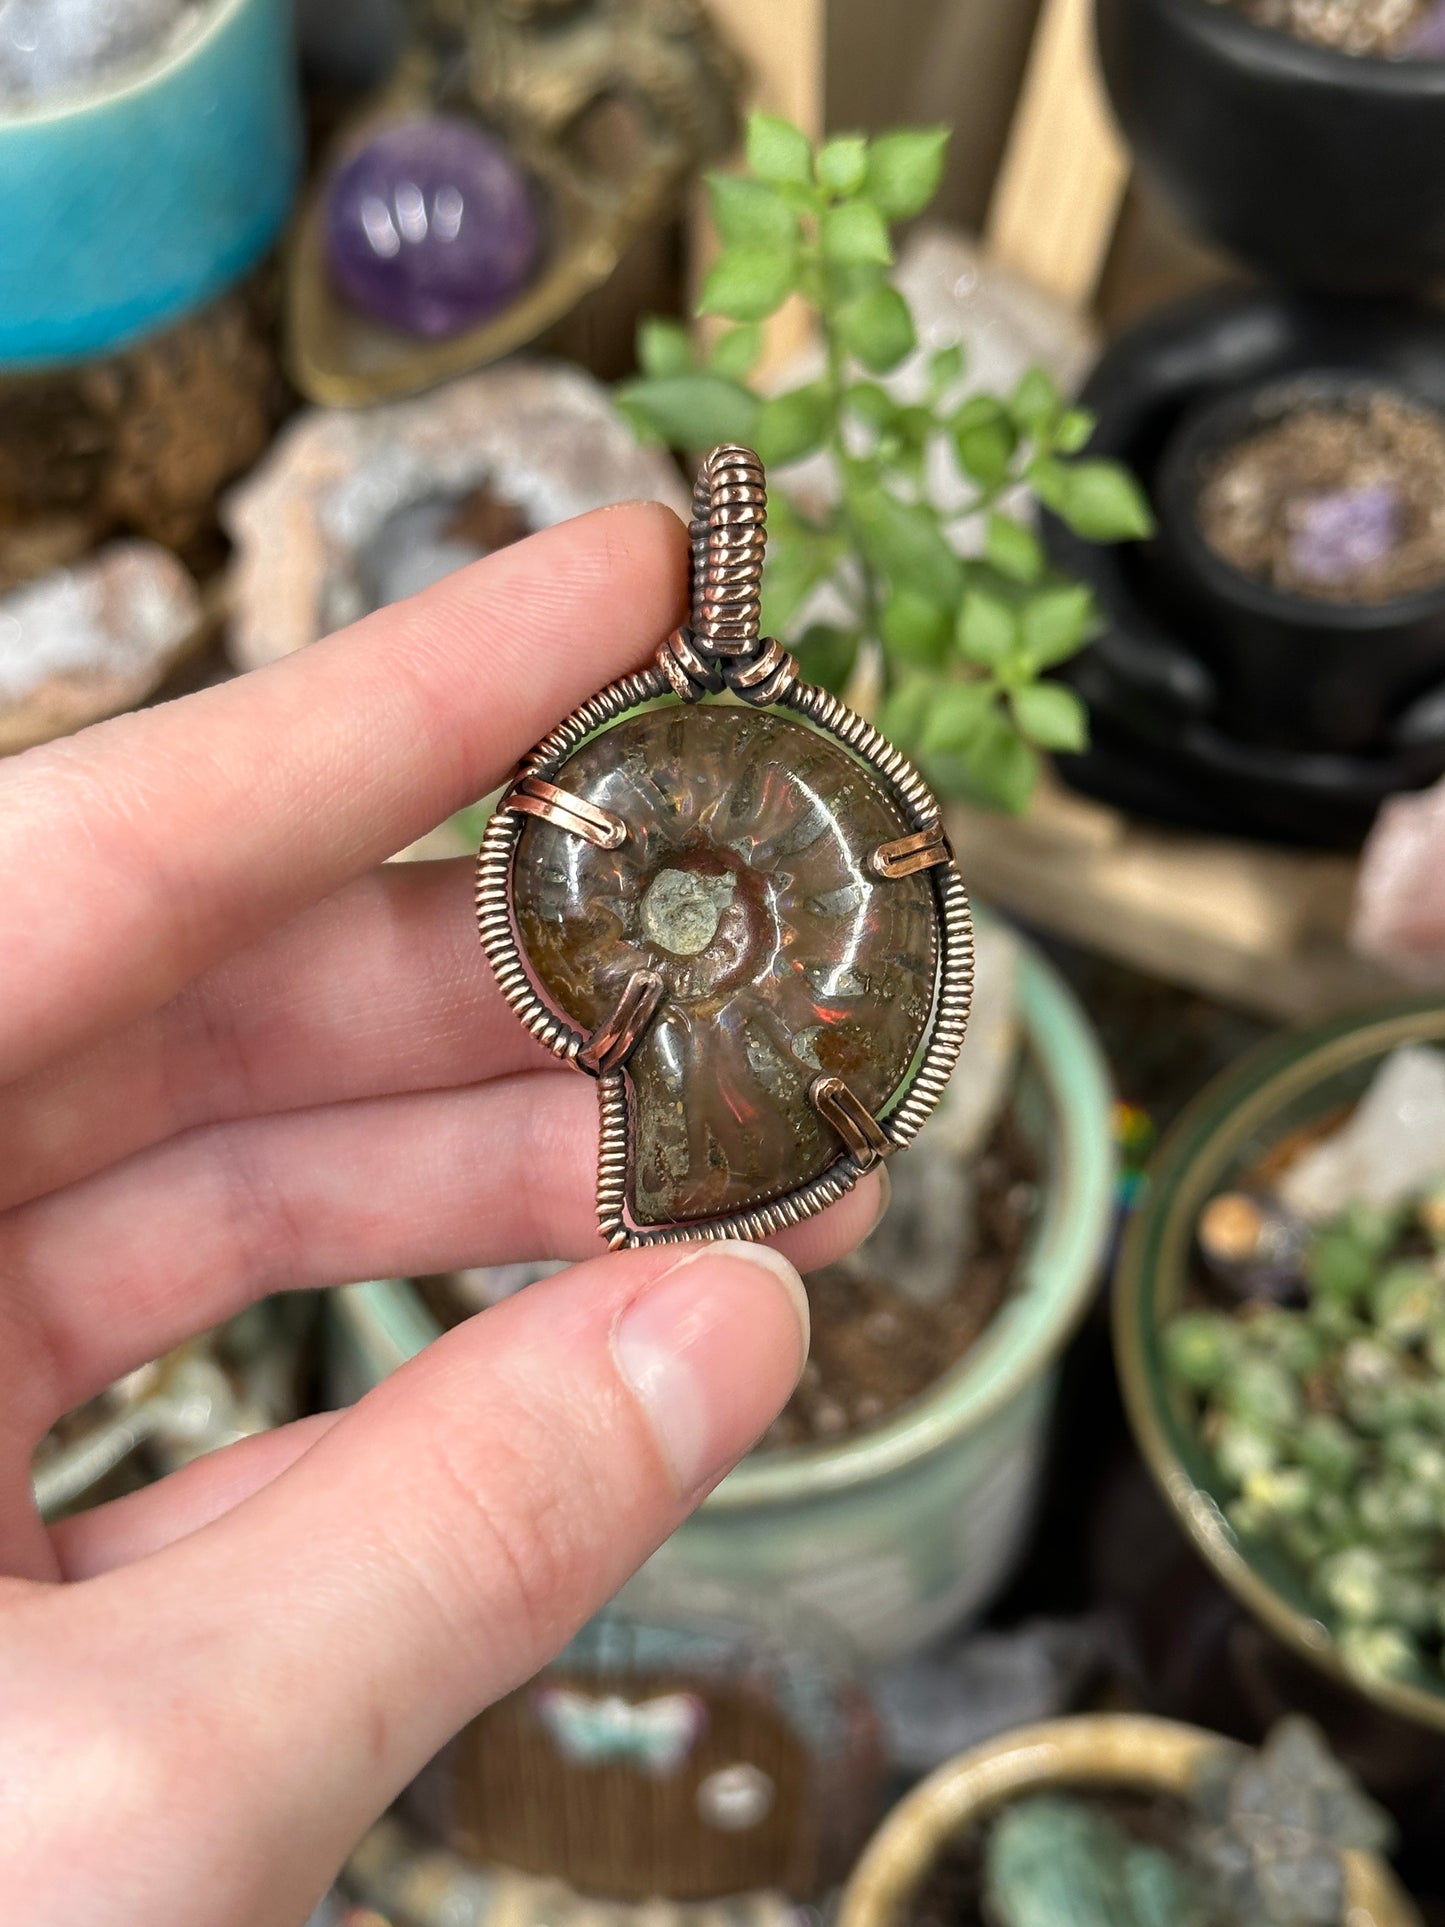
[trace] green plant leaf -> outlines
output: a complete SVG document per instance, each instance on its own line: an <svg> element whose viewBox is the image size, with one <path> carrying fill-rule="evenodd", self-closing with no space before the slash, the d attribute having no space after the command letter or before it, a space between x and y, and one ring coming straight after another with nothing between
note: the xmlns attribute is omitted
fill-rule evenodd
<svg viewBox="0 0 1445 1927"><path fill-rule="evenodd" d="M786 252L795 247L799 238L798 216L792 206L772 187L742 175L716 173L706 177L713 215L723 246Z"/></svg>
<svg viewBox="0 0 1445 1927"><path fill-rule="evenodd" d="M966 475L988 488L995 487L1007 477L1018 443L1017 431L1001 403L989 396L975 396L966 401L955 414L949 427L958 463Z"/></svg>
<svg viewBox="0 0 1445 1927"><path fill-rule="evenodd" d="M756 365L762 351L763 340L761 328L755 323L738 325L717 335L708 350L707 364L712 371L738 381L744 380Z"/></svg>
<svg viewBox="0 0 1445 1927"><path fill-rule="evenodd" d="M1094 597L1083 583L1046 587L1031 597L1022 609L1020 620L1024 655L1030 669L1036 672L1059 663L1075 654L1095 631L1097 619Z"/></svg>
<svg viewBox="0 0 1445 1927"><path fill-rule="evenodd" d="M839 335L846 349L874 373L886 373L899 365L916 347L916 336L910 311L902 295L890 285L884 284L846 303L838 312L836 322Z"/></svg>
<svg viewBox="0 0 1445 1927"><path fill-rule="evenodd" d="M1097 426L1097 419L1085 409L1074 408L1066 411L1055 426L1052 437L1052 444L1055 450L1064 454L1077 454L1088 444Z"/></svg>
<svg viewBox="0 0 1445 1927"><path fill-rule="evenodd" d="M964 599L957 618L956 635L959 649L968 660L995 670L1007 664L1019 645L1020 636L1017 618L1008 604L978 588L970 588Z"/></svg>
<svg viewBox="0 0 1445 1927"><path fill-rule="evenodd" d="M797 527L779 526L775 518L767 553L762 592L761 627L764 634L787 637L796 615L816 587L830 575L837 562L837 546L834 539L822 533Z"/></svg>
<svg viewBox="0 0 1445 1927"><path fill-rule="evenodd" d="M865 181L867 192L880 210L891 220L906 219L920 212L932 200L940 184L949 136L948 128L938 127L888 133L869 143Z"/></svg>
<svg viewBox="0 0 1445 1927"><path fill-rule="evenodd" d="M860 381L849 387L844 396L844 404L848 412L864 425L878 433L891 429L900 409L886 389L877 383Z"/></svg>
<svg viewBox="0 0 1445 1927"><path fill-rule="evenodd" d="M1074 691L1057 682L1042 682L1013 690L1010 695L1010 704L1020 731L1032 743L1047 750L1079 752L1088 744L1088 712Z"/></svg>
<svg viewBox="0 0 1445 1927"><path fill-rule="evenodd" d="M921 596L948 607L955 606L962 587L962 567L942 531L935 513L921 503L902 502L877 483L853 483L847 487L848 508L867 562L892 584L907 586Z"/></svg>
<svg viewBox="0 0 1445 1927"><path fill-rule="evenodd" d="M907 749L916 745L931 714L942 685L937 677L919 670L914 670L907 673L885 699L880 718L880 727L889 738Z"/></svg>
<svg viewBox="0 0 1445 1927"><path fill-rule="evenodd" d="M920 746L925 753L937 754L970 750L987 726L994 707L994 691L990 684L982 681L951 681L938 688L933 704L921 731Z"/></svg>
<svg viewBox="0 0 1445 1927"><path fill-rule="evenodd" d="M861 135L848 135L832 138L819 150L815 165L815 178L820 186L834 193L845 195L855 194L864 182L867 158L867 143Z"/></svg>
<svg viewBox="0 0 1445 1927"><path fill-rule="evenodd" d="M824 212L819 225L821 246L828 260L843 266L888 266L893 258L886 224L878 208L868 201L858 200L831 207Z"/></svg>
<svg viewBox="0 0 1445 1927"><path fill-rule="evenodd" d="M880 617L881 637L889 656L910 665L940 667L946 659L951 631L950 609L929 600L908 586L895 584L886 598Z"/></svg>
<svg viewBox="0 0 1445 1927"><path fill-rule="evenodd" d="M1024 586L1036 584L1043 576L1046 564L1042 547L1032 532L1011 517L995 512L987 516L984 556L1001 574Z"/></svg>
<svg viewBox="0 0 1445 1927"><path fill-rule="evenodd" d="M929 358L928 365L929 391L935 402L946 395L963 377L966 371L966 353L961 343L955 343L935 351Z"/></svg>
<svg viewBox="0 0 1445 1927"><path fill-rule="evenodd" d="M1108 543L1145 538L1153 533L1154 519L1147 500L1137 482L1121 464L1107 460L1086 461L1055 465L1062 479L1049 478L1056 498L1048 503L1075 533L1094 542ZM1046 499L1040 487L1040 499Z"/></svg>
<svg viewBox="0 0 1445 1927"><path fill-rule="evenodd" d="M802 673L806 679L820 684L834 693L841 693L852 673L859 647L859 636L829 624L812 624L794 645Z"/></svg>
<svg viewBox="0 0 1445 1927"><path fill-rule="evenodd" d="M812 156L810 144L804 134L785 120L760 112L749 115L746 136L746 155L749 169L761 182L810 184L812 176Z"/></svg>
<svg viewBox="0 0 1445 1927"><path fill-rule="evenodd" d="M813 453L821 446L828 433L830 391L821 381L764 401L759 409L753 433L753 446L766 465L781 465Z"/></svg>
<svg viewBox="0 0 1445 1927"><path fill-rule="evenodd" d="M687 328L681 322L651 315L642 319L638 328L636 349L638 364L644 375L652 377L665 377L691 371L695 367L692 345Z"/></svg>
<svg viewBox="0 0 1445 1927"><path fill-rule="evenodd" d="M759 322L774 312L797 286L799 262L796 252L732 247L717 257L706 279L698 305L699 314L715 314L739 322Z"/></svg>
<svg viewBox="0 0 1445 1927"><path fill-rule="evenodd" d="M1010 814L1022 814L1027 807L1038 779L1039 767L1037 756L1005 716L993 714L968 750L968 769L971 785L980 799Z"/></svg>
<svg viewBox="0 0 1445 1927"><path fill-rule="evenodd" d="M721 442L751 442L759 407L758 399L738 384L714 373L700 371L654 379L644 378L623 384L614 391L614 401L629 420L651 437L673 447L702 448Z"/></svg>
<svg viewBox="0 0 1445 1927"><path fill-rule="evenodd" d="M1035 367L1028 370L1016 386L1007 404L1010 417L1021 434L1040 440L1047 438L1062 410L1062 399L1054 381L1043 368Z"/></svg>

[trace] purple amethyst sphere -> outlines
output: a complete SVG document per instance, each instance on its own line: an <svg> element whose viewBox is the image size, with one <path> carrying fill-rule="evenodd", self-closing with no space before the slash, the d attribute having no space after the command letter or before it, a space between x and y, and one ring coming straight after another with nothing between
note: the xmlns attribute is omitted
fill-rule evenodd
<svg viewBox="0 0 1445 1927"><path fill-rule="evenodd" d="M505 145L468 121L440 116L401 123L381 132L341 165L329 188L324 238L332 276L344 301L369 317L410 335L444 339L475 325L508 303L530 280L540 247L538 222L526 178Z"/></svg>

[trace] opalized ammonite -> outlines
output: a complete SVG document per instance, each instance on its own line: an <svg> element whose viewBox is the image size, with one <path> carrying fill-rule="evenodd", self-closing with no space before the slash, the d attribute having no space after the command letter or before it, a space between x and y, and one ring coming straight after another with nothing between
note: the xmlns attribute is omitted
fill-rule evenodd
<svg viewBox="0 0 1445 1927"><path fill-rule="evenodd" d="M704 463L694 503L694 623L664 642L654 668L608 687L563 722L525 760L489 825L479 864L478 911L483 941L510 1004L548 1047L598 1078L602 1111L598 1218L612 1245L696 1236L762 1237L831 1203L880 1157L911 1140L942 1092L962 1039L972 976L967 900L930 791L896 750L827 692L798 680L791 657L756 633L765 508L761 466L749 450L723 448Z"/></svg>

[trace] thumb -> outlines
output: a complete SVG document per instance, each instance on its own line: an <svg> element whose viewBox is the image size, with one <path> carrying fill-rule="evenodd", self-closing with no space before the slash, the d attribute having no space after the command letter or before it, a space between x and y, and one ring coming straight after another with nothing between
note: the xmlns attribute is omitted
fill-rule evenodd
<svg viewBox="0 0 1445 1927"><path fill-rule="evenodd" d="M140 1563L69 1589L77 1609L88 1594L108 1651L132 1628L133 1656L108 1668L106 1700L121 1696L129 1743L189 1751L166 1761L171 1810L108 1814L133 1856L144 1831L148 1864L184 1856L175 1888L159 1894L168 1922L187 1921L185 1875L210 1895L205 1927L297 1919L367 1825L463 1723L532 1673L611 1595L762 1433L791 1392L807 1352L807 1303L797 1271L769 1247L723 1243L612 1255L558 1274L449 1333L352 1408L281 1476L222 1519ZM216 1863L244 1867L248 1889L233 1914L214 1911ZM185 1720L157 1716L182 1703Z"/></svg>

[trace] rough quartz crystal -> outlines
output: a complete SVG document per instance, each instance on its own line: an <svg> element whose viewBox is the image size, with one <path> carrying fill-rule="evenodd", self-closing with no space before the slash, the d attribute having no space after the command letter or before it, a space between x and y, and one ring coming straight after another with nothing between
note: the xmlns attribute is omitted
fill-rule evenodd
<svg viewBox="0 0 1445 1927"><path fill-rule="evenodd" d="M30 104L57 96L96 90L115 74L174 48L216 11L215 0L0 0L0 102Z"/></svg>
<svg viewBox="0 0 1445 1927"><path fill-rule="evenodd" d="M331 185L326 206L326 248L332 276L345 300L367 316L410 335L440 339L459 333L500 309L526 286L537 260L539 229L526 178L506 146L474 124L456 118L440 116L401 123L381 132L344 163Z"/></svg>
<svg viewBox="0 0 1445 1927"><path fill-rule="evenodd" d="M629 834L618 850L602 850L548 823L530 819L520 834L513 900L521 945L547 994L576 1027L590 1032L611 1013L634 970L660 972L666 997L627 1066L635 1094L632 1205L640 1224L677 1222L750 1208L811 1181L841 1155L842 1143L809 1102L809 1086L821 1070L841 1076L876 1116L905 1081L932 1010L938 946L936 896L928 873L882 881L867 868L871 850L913 828L877 777L841 744L798 721L738 706L657 709L627 717L574 752L553 778L565 789L622 816Z"/></svg>

